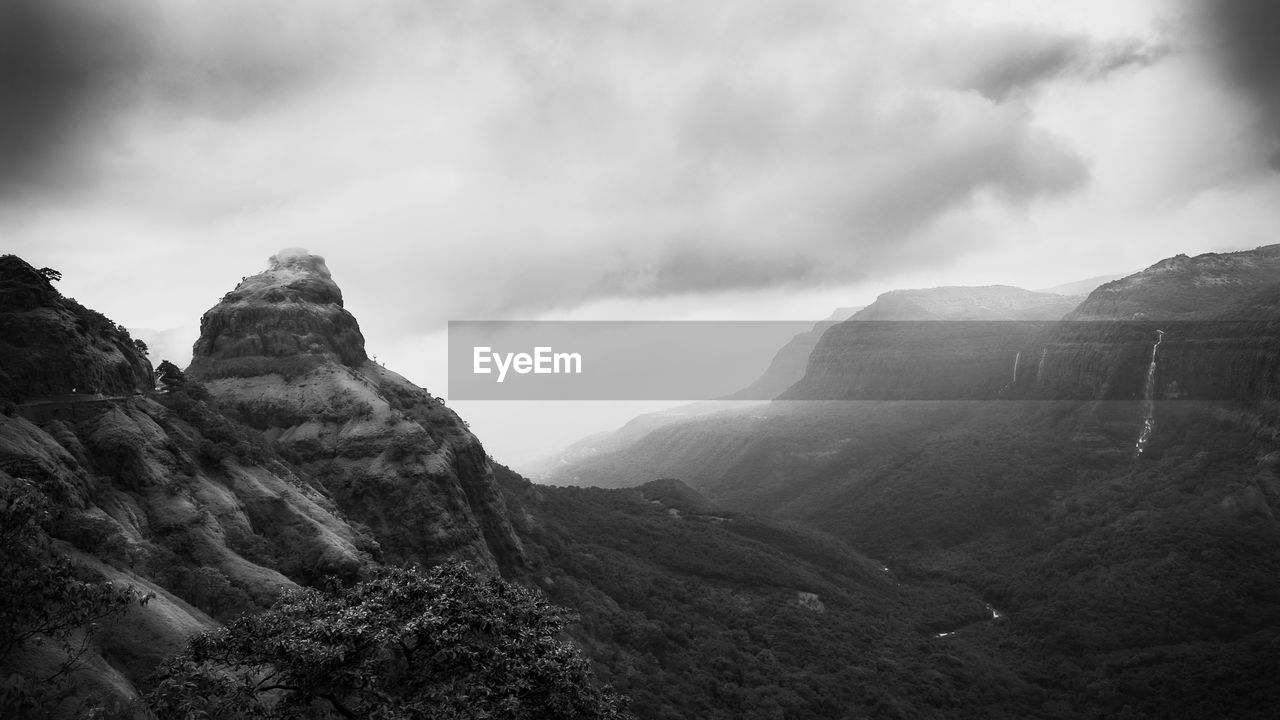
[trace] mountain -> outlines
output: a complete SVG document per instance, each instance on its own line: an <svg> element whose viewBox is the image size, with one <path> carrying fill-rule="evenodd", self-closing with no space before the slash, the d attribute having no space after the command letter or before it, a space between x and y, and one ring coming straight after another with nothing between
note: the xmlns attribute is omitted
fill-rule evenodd
<svg viewBox="0 0 1280 720"><path fill-rule="evenodd" d="M655 481L638 491L594 491L536 486L488 460L463 423L427 393L366 360L359 330L321 258L287 251L273 258L267 271L246 279L206 315L190 372L165 369L161 392L120 384L101 387L118 395L32 393L39 385L16 371L9 376L21 393L8 399L0 426L0 519L8 523L24 503L46 503L49 511L24 532L38 533L52 560L69 556L83 584L69 587L73 599L90 587L132 588L136 599L122 616L102 619L94 632L73 630L69 644L26 645L0 657L11 690L34 693L31 711L40 717L139 716L138 689L161 661L184 647L188 637L269 605L286 589L329 582L354 583L386 559L431 562L458 554L536 588L581 615L570 635L593 659L599 675L632 693L639 717L841 717L851 709L916 717L1023 717L1038 698L1000 658L980 647L940 647L936 633L963 625L976 639L1000 634L976 592L963 587L898 575L829 538L722 510L678 480ZM7 258L0 279L0 306L6 327L70 306L43 277L38 302L17 303L2 290L15 287L20 298L39 272ZM105 342L90 332L49 335L38 352L103 362L87 345ZM151 384L141 347L120 336L116 364ZM44 688L35 678L54 673L84 639L87 650L63 687ZM0 605L3 617L24 600L8 593ZM67 377L83 377L84 368L68 365ZM23 578L38 567L13 567Z"/></svg>
<svg viewBox="0 0 1280 720"><path fill-rule="evenodd" d="M1274 294L1280 282L1276 275L1280 268L1280 245L1269 245L1246 251L1227 253L1208 253L1193 257L1178 255L1161 261L1142 271L1108 283L1096 289L1067 319L1074 320L1218 320L1245 311L1252 297L1258 294Z"/></svg>
<svg viewBox="0 0 1280 720"><path fill-rule="evenodd" d="M1123 277L1123 274L1109 274L1070 282L1046 288L1035 289L1035 292L1068 296L1086 296L1099 287L1104 284Z"/></svg>
<svg viewBox="0 0 1280 720"><path fill-rule="evenodd" d="M148 597L88 636L88 653L48 715L83 716L87 698L129 700L150 670L194 633L270 604L282 589L336 579L349 584L383 561L426 563L459 556L534 588L578 615L568 632L603 678L631 696L637 718L889 717L916 718L1268 717L1279 697L1275 648L1280 641L1280 436L1268 396L1164 400L1197 378L1203 367L1233 391L1257 387L1267 371L1267 332L1280 307L1266 273L1210 274L1220 257L1188 258L1176 273L1156 268L1107 301L1121 313L1146 302L1151 317L1051 325L1031 342L1051 345L1043 377L1084 377L1085 396L1053 399L1030 370L994 400L777 401L657 428L629 448L580 469L584 484L637 481L622 489L537 486L489 459L461 420L426 392L367 360L363 341L322 258L284 251L207 313L189 373L166 370L158 392L137 344L75 324L76 308L48 284L53 277L9 257L0 264L0 328L51 322L63 332L23 336L33 355L76 358L54 375L14 352L0 425L0 520L19 519L53 558L71 557L85 586L131 586ZM68 657L57 642L23 647L0 658L9 686L24 688ZM1160 299L1197 291L1201 277L1216 277L1192 318L1160 319ZM1209 343L1201 366L1164 360L1181 336ZM50 377L103 380L102 394L68 393ZM1227 259L1243 269L1267 263L1274 248ZM0 606L5 613L31 599L9 591ZM10 584L41 567L33 562L3 577ZM1133 361L1108 370L1117 346Z"/></svg>
<svg viewBox="0 0 1280 720"><path fill-rule="evenodd" d="M836 309L828 318L814 325L811 330L798 334L780 349L760 377L745 388L727 396L724 400L765 400L775 398L804 376L810 355L822 337L830 328L860 312L862 308L849 307Z"/></svg>
<svg viewBox="0 0 1280 720"><path fill-rule="evenodd" d="M370 528L388 561L434 563L446 557L461 557L492 568L518 565L522 559L521 545L512 530L484 448L463 422L437 398L368 358L357 320L343 308L342 294L321 257L294 248L271 257L267 270L244 279L203 316L188 375L202 381L221 406L235 418L258 431L328 493L349 518Z"/></svg>
<svg viewBox="0 0 1280 720"><path fill-rule="evenodd" d="M377 542L345 521L332 501L286 463L257 434L225 418L197 388L152 394L151 369L140 349L118 325L56 292L46 276L15 256L0 257L0 328L4 328L4 413L0 418L0 480L6 524L19 505L49 503L37 526L28 529L61 556L69 556L86 578L134 588L149 600L101 626L53 715L78 713L77 704L92 696L119 703L136 697L138 684L164 657L184 647L187 637L241 612L266 607L285 589L326 577L352 578L377 554ZM12 678L52 676L68 656L60 643L26 645L2 660L13 693L21 691ZM9 613L21 599L7 596L3 609ZM5 538L13 538L14 527L5 526ZM57 612L50 599L46 612Z"/></svg>
<svg viewBox="0 0 1280 720"><path fill-rule="evenodd" d="M852 315L849 319L855 322L878 321L1031 321L1060 319L1078 305L1080 297L1030 291L1010 286L995 285L974 287L960 286L888 291L879 296L876 301Z"/></svg>
<svg viewBox="0 0 1280 720"><path fill-rule="evenodd" d="M678 478L726 512L754 513L832 535L900 572L974 588L1003 615L1001 658L1045 698L1035 714L1044 717L1267 717L1280 695L1268 678L1278 670L1273 649L1280 640L1280 462L1280 422L1274 408L1280 313L1274 269L1280 246L1244 252L1173 258L1093 291L1062 323L1025 323L1038 330L1024 337L989 336L1007 356L983 359L1008 388L975 384L963 399L905 400L906 393L935 381L922 367L964 378L966 354L984 351L959 337L927 347L909 328L877 336L828 332L813 353L884 358L877 367L849 360L818 376L831 393L861 380L867 400L783 401L657 429L624 451L578 464L565 474L580 484L623 487L662 477ZM890 296L880 321L896 325L888 311L919 314L918 304ZM892 342L907 350L894 368Z"/></svg>
<svg viewBox="0 0 1280 720"><path fill-rule="evenodd" d="M622 451L655 429L696 417L727 411L740 411L746 402L753 404L775 397L803 377L809 355L825 331L833 325L848 318L862 308L846 307L836 309L828 318L815 324L812 329L796 335L776 352L770 363L755 381L738 391L719 399L695 402L637 416L616 430L595 433L575 442L555 455L521 466L527 475L538 480L559 478L563 468L572 466L595 456Z"/></svg>
<svg viewBox="0 0 1280 720"><path fill-rule="evenodd" d="M828 329L810 355L804 377L777 397L787 400L819 400L886 399L890 400L994 398L1010 384L1020 362L1022 349L1042 333L1047 321L1057 320L1074 308L1079 299L1033 292L1006 286L954 287L887 292L847 321Z"/></svg>
<svg viewBox="0 0 1280 720"><path fill-rule="evenodd" d="M152 387L151 368L144 353L140 354L127 330L70 298L63 297L52 285L50 277L15 256L3 254L0 258L0 398L18 401L31 398L79 393L84 394L127 395Z"/></svg>
<svg viewBox="0 0 1280 720"><path fill-rule="evenodd" d="M899 290L882 294L873 304L852 311L847 322L833 322L845 312L840 311L783 347L766 373L739 396L753 396L764 388L777 389L777 399L823 400L994 397L1010 383L1010 370L1018 352L1048 324L1039 321L1057 320L1073 309L1080 300L1004 286ZM774 410L756 405L700 403L635 418L616 433L593 436L571 446L543 476L548 481L616 487L634 485L661 474L666 459L678 463L683 454L662 457L652 449L662 438L693 437L706 428L737 423L765 423ZM650 447L629 450L640 442L650 442ZM685 467L669 466L680 478ZM804 362L798 362L798 353L808 349ZM707 412L688 412L703 407Z"/></svg>
<svg viewBox="0 0 1280 720"><path fill-rule="evenodd" d="M349 583L380 561L434 563L457 556L489 569L520 567L524 557L483 449L461 420L434 397L367 359L357 321L342 308L342 296L320 257L282 252L267 271L247 279L205 315L190 372L169 371L158 393L143 348L120 326L56 292L53 273L42 272L13 256L0 257L0 316L4 415L0 417L0 510L5 522L22 520L10 511L33 504L50 507L31 536L54 557L69 557L88 582L132 588L146 603L134 603L124 615L101 623L57 704L44 707L53 717L79 716L91 701L111 707L135 700L141 683L161 661L184 647L188 637L238 615L267 608L285 589L335 580ZM76 630L68 644L24 645L0 659L14 678L54 674L84 633ZM15 601L10 598L0 610L6 619ZM14 686L45 693L40 684Z"/></svg>

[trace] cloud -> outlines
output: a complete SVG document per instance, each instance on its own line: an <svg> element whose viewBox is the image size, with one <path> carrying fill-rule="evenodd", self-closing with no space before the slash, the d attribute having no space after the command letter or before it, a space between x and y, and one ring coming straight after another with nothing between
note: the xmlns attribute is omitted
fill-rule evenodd
<svg viewBox="0 0 1280 720"><path fill-rule="evenodd" d="M41 194L57 195L91 186L99 177L101 155L117 152L123 135L135 129L144 112L172 117L205 117L230 121L277 101L325 74L344 52L343 26L337 12L318 13L321 20L284 11L286 6L243 2L204 4L183 0L137 0L107 4L90 0L0 0L0 155L6 159L0 169L0 199L13 195L28 200Z"/></svg>
<svg viewBox="0 0 1280 720"><path fill-rule="evenodd" d="M51 165L84 179L77 194L46 192L45 225L28 224L24 242L79 233L146 245L153 256L203 257L202 272L227 272L224 287L281 247L303 244L328 257L340 284L345 276L396 299L414 323L512 313L526 315L611 298L655 298L847 281L953 260L982 246L981 210L1016 212L1075 193L1090 182L1090 157L1040 122L1030 97L1062 77L1086 83L1148 58L1137 43L1100 41L1041 22L956 25L931 16L940 3L766 2L613 3L371 0L358 8L339 3L227 2L139 0L128 22L99 17L95 35L142 49L104 67L87 100L58 106L81 142ZM66 34L90 21L49 15L44 24ZM48 62L85 66L75 52ZM961 14L968 2L946 5Z"/></svg>
<svg viewBox="0 0 1280 720"><path fill-rule="evenodd" d="M0 5L0 158L0 193L31 190L56 180L57 170L78 148L67 147L78 139L77 131L96 101L101 97L102 88L136 65L141 38L132 31L128 17L108 13L101 4L82 0L1 0Z"/></svg>
<svg viewBox="0 0 1280 720"><path fill-rule="evenodd" d="M1056 34L1042 29L1022 27L1006 27L975 32L947 45L948 50L938 54L940 69L951 76L956 86L971 88L995 102L1001 102L1030 93L1044 83L1063 78L1083 78L1097 80L1122 69L1149 65L1165 55L1168 47L1147 44L1135 39L1103 41L1083 35Z"/></svg>
<svg viewBox="0 0 1280 720"><path fill-rule="evenodd" d="M1263 155L1274 169L1280 169L1280 42L1280 4L1266 0L1200 0L1196 6L1206 22L1210 49L1225 75L1235 88L1251 101L1259 116Z"/></svg>

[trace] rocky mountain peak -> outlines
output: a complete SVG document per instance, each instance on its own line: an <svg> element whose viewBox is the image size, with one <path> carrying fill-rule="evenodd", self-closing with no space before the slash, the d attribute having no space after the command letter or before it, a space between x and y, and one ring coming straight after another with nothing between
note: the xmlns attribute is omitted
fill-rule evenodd
<svg viewBox="0 0 1280 720"><path fill-rule="evenodd" d="M267 270L244 279L215 306L202 316L200 337L195 346L192 367L198 374L224 376L254 376L274 372L291 375L331 360L355 367L367 361L363 338L356 320L343 306L342 294L323 258L300 248L284 249L269 258Z"/></svg>
<svg viewBox="0 0 1280 720"><path fill-rule="evenodd" d="M346 516L369 527L389 561L431 564L450 557L466 558L492 568L514 566L524 562L520 543L509 523L487 454L463 421L432 394L369 359L356 319L343 307L341 293L322 257L297 248L282 250L269 259L267 270L245 278L204 316L188 375L204 383L224 411L255 429L326 490Z"/></svg>

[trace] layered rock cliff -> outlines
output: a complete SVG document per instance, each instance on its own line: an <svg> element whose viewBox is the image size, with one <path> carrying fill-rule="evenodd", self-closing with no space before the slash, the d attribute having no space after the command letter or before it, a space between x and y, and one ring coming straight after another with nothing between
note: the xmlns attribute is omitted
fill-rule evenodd
<svg viewBox="0 0 1280 720"><path fill-rule="evenodd" d="M1063 307L1070 299L1017 291L991 294L991 288L888 292L849 321L830 328L811 354L805 377L780 397L784 399L975 400L1010 399L1099 401L1132 400L1275 401L1280 395L1280 245L1246 252L1168 258L1134 275L1100 286L1069 313ZM1147 385L1156 337L1161 338L1157 373Z"/></svg>
<svg viewBox="0 0 1280 720"><path fill-rule="evenodd" d="M762 375L746 387L725 397L726 400L769 400L775 398L804 376L811 353L827 330L841 322L847 320L863 308L838 308L826 319L814 325L812 329L796 335L778 351Z"/></svg>
<svg viewBox="0 0 1280 720"><path fill-rule="evenodd" d="M1071 310L1079 299L1005 286L953 287L888 292L841 324L828 328L810 354L804 377L778 397L789 400L892 400L985 399L999 397L1011 384L1024 359L1022 353L1050 324Z"/></svg>
<svg viewBox="0 0 1280 720"><path fill-rule="evenodd" d="M219 620L269 605L282 590L330 576L352 579L377 551L374 541L347 523L333 503L281 459L254 432L227 419L193 387L167 394L134 394L150 387L150 369L139 348L113 322L58 294L45 276L15 257L0 261L0 327L4 328L4 374L11 398L0 418L0 484L6 496L29 491L44 499L50 509L40 524L58 554L70 556L89 580L131 587L148 602L134 605L124 616L103 621L55 716L74 716L76 703L91 695L108 704L136 697L136 686L165 657L183 648L190 634L216 626ZM51 676L67 658L57 643L27 644L0 660L0 674L32 678Z"/></svg>
<svg viewBox="0 0 1280 720"><path fill-rule="evenodd" d="M1034 374L1029 367L1019 378L1017 391L1025 397L1124 400L1139 400L1148 394L1147 379L1157 338L1161 339L1148 399L1268 403L1280 397L1280 244L1234 253L1170 257L1142 271L1100 287L1061 323L1025 351L1038 359Z"/></svg>
<svg viewBox="0 0 1280 720"><path fill-rule="evenodd" d="M224 409L257 430L319 484L352 519L370 527L387 560L433 563L449 557L463 557L494 568L521 564L522 548L511 527L485 451L459 417L426 391L368 359L357 321L343 306L342 294L321 257L299 250L285 250L270 259L268 269L244 280L204 315L189 374L205 383Z"/></svg>

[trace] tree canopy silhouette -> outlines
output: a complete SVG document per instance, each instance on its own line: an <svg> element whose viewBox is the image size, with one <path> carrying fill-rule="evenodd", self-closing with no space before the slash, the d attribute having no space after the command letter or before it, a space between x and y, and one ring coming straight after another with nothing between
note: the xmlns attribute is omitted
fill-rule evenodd
<svg viewBox="0 0 1280 720"><path fill-rule="evenodd" d="M558 638L565 620L539 594L499 579L479 576L462 563L452 563L425 573L417 569L382 568L371 578L347 589L289 591L272 609L238 619L222 629L195 637L186 651L162 666L148 700L161 717L381 718L385 719L434 718L626 718L616 694L594 685L586 663L574 648Z"/></svg>

